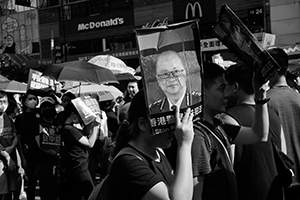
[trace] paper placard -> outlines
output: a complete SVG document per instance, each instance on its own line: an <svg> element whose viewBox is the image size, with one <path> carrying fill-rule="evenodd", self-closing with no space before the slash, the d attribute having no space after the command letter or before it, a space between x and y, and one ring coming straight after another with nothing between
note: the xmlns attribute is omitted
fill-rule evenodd
<svg viewBox="0 0 300 200"><path fill-rule="evenodd" d="M181 117L187 108L191 108L194 115L194 121L203 118L202 105L202 97L201 93L202 89L201 72L201 60L199 30L199 25L197 19L176 24L163 24L157 27L148 27L136 30L136 35L139 47L141 72L143 77L144 88L146 93L145 97L152 129L154 134L158 134L173 131L175 128L175 117L171 106L175 105L180 108Z"/></svg>
<svg viewBox="0 0 300 200"><path fill-rule="evenodd" d="M228 49L238 56L239 59L248 66L253 67L254 71L256 66L260 67L261 73L263 77L263 82L266 82L276 74L280 67L267 51L262 47L260 43L257 39L242 22L230 8L225 4L224 4L221 9L216 26L214 27L213 31L216 36L222 43L226 45Z"/></svg>
<svg viewBox="0 0 300 200"><path fill-rule="evenodd" d="M87 125L94 121L100 113L100 108L98 103L96 99L88 96L82 96L72 100L72 102L74 105L79 114L85 125Z"/></svg>

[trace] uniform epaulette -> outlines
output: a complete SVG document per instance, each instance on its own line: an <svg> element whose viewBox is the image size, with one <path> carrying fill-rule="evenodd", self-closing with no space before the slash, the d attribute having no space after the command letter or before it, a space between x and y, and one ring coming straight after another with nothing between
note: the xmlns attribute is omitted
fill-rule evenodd
<svg viewBox="0 0 300 200"><path fill-rule="evenodd" d="M164 100L165 99L161 99L159 100L158 100L154 102L149 105L149 108L151 108L162 103Z"/></svg>
<svg viewBox="0 0 300 200"><path fill-rule="evenodd" d="M199 96L200 97L201 96L201 92L195 91L193 91L192 94L193 95Z"/></svg>

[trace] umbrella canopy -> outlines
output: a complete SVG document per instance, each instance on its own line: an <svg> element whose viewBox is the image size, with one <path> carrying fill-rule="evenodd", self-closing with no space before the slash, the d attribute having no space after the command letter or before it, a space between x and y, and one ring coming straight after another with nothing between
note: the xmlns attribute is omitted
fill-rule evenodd
<svg viewBox="0 0 300 200"><path fill-rule="evenodd" d="M112 74L127 73L134 74L135 70L133 68L129 67L120 59L110 55L99 55L94 57L87 62L92 63L98 66L106 68L112 71L114 73Z"/></svg>
<svg viewBox="0 0 300 200"><path fill-rule="evenodd" d="M9 79L2 75L0 75L0 81L9 81Z"/></svg>
<svg viewBox="0 0 300 200"><path fill-rule="evenodd" d="M91 93L95 93L99 96L99 100L102 101L112 100L118 97L123 95L123 94L120 90L113 86L104 85L92 84L83 84L85 85L80 85L76 86L71 89L69 89L69 91L75 94L82 94Z"/></svg>
<svg viewBox="0 0 300 200"><path fill-rule="evenodd" d="M136 74L126 73L117 73L119 74L115 74L115 78L116 77L118 81L129 80L131 80L136 81L141 79L141 76L135 75Z"/></svg>
<svg viewBox="0 0 300 200"><path fill-rule="evenodd" d="M56 80L63 81L67 80L76 81L87 82L99 84L106 83L118 83L118 82L116 78L111 71L107 69L93 64L83 60L75 60L77 61L72 61L58 64L54 64L49 66L44 70L43 75L52 77L56 79Z"/></svg>
<svg viewBox="0 0 300 200"><path fill-rule="evenodd" d="M7 80L9 81L0 81L0 90L11 93L26 93L27 89L27 84L12 80L13 81Z"/></svg>

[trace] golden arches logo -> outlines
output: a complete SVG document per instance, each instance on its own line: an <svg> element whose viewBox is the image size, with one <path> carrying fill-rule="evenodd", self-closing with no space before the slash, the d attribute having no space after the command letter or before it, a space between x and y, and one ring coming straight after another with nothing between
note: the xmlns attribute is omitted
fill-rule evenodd
<svg viewBox="0 0 300 200"><path fill-rule="evenodd" d="M195 2L194 4L190 3L187 4L185 12L185 19L188 19L189 14L189 10L191 10L192 14L192 17L196 17L196 8L198 9L199 13L199 17L202 17L202 10L201 6L199 2Z"/></svg>

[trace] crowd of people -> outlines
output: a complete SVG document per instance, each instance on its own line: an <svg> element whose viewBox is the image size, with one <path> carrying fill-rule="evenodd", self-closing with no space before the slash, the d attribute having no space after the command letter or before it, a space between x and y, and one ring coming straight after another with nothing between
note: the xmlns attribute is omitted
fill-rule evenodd
<svg viewBox="0 0 300 200"><path fill-rule="evenodd" d="M52 93L40 97L34 90L29 90L20 99L22 111L18 110L17 103L12 103L10 95L0 91L0 199L19 199L23 174L26 178L26 191L28 200L35 200L37 183L39 184L41 200L89 199L99 185L98 179L103 180L95 199L106 199L117 200L121 199L140 200L170 199L175 200L281 200L300 199L300 117L300 95L295 88L290 87L287 79L288 57L282 49L275 48L268 51L280 66L278 73L268 83L263 83L260 70L253 71L253 67L241 63L230 66L226 69L212 62L203 62L203 97L191 92L193 99L203 100L203 112L204 119L195 121L188 102L183 99L188 92L186 86L187 76L186 67L175 51L165 51L157 59L156 70L159 86L166 94L166 98L147 107L145 92L137 81L129 82L123 100L116 99L104 102L98 101L101 111L93 121L86 124L74 102L76 96L69 92L64 93L60 99ZM159 113L161 109L173 112L175 117L175 131L158 134L153 133L149 116L149 109ZM292 181L288 186L283 184L275 158L276 148L286 154L295 163L291 173ZM183 104L185 109L182 117L180 113Z"/></svg>

